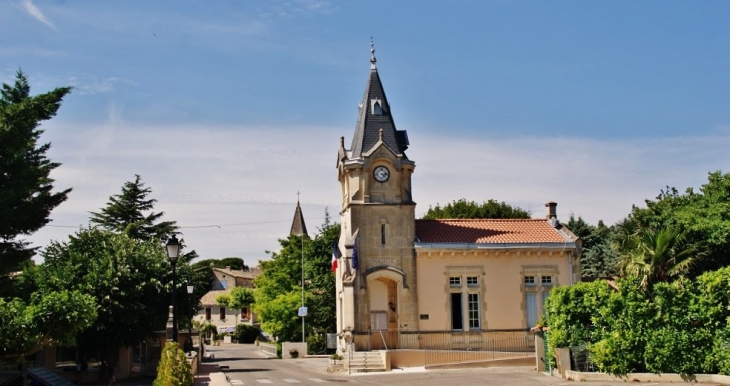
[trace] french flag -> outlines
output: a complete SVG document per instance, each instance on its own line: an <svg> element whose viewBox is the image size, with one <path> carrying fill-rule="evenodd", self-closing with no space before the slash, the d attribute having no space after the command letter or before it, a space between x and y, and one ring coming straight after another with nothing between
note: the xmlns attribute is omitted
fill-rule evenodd
<svg viewBox="0 0 730 386"><path fill-rule="evenodd" d="M342 256L340 250L338 246L338 241L336 238L333 245L332 261L331 266L332 272L336 272L338 265L338 259Z"/></svg>

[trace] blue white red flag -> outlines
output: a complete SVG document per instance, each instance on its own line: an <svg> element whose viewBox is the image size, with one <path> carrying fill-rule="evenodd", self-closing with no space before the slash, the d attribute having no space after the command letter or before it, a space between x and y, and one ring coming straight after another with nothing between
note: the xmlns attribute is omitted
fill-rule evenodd
<svg viewBox="0 0 730 386"><path fill-rule="evenodd" d="M335 272L337 268L339 258L342 256L340 250L338 246L338 242L337 238L334 242L333 246L332 261L331 266L332 268L332 272Z"/></svg>

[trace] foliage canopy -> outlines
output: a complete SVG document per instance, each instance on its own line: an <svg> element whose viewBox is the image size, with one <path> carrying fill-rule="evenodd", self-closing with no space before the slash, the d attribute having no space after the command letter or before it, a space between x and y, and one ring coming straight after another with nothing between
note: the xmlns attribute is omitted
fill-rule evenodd
<svg viewBox="0 0 730 386"><path fill-rule="evenodd" d="M128 236L96 228L82 230L71 236L68 242L52 242L42 253L46 263L39 267L38 286L42 292L61 291L77 291L93 297L99 314L93 325L80 333L78 342L85 350L111 352L118 347L135 345L163 327L166 320L171 288L171 270L160 242L134 240ZM177 265L185 265L179 261Z"/></svg>
<svg viewBox="0 0 730 386"><path fill-rule="evenodd" d="M73 344L77 333L91 326L97 315L96 306L94 298L79 291L64 291L44 293L37 292L32 295L30 301L26 302L18 298L7 300L0 298L0 358L14 358L22 361L25 356L32 354L47 346L54 345L66 345Z"/></svg>
<svg viewBox="0 0 730 386"><path fill-rule="evenodd" d="M530 212L517 207L512 206L504 202L499 202L495 200L491 199L480 204L474 201L468 201L462 198L454 201L442 207L438 204L434 207L430 207L423 217L425 219L455 219L482 218L505 219L521 219L530 218Z"/></svg>
<svg viewBox="0 0 730 386"><path fill-rule="evenodd" d="M135 180L126 182L122 187L122 193L110 197L106 207L102 208L100 212L91 212L90 223L98 225L105 229L124 234L135 239L144 240L150 239L165 240L173 234L178 228L175 221L168 221L158 222L165 212L153 212L154 205L158 200L146 198L151 192L151 188L146 188L139 175L135 175Z"/></svg>
<svg viewBox="0 0 730 386"><path fill-rule="evenodd" d="M31 96L27 77L22 71L18 71L13 85L3 84L0 93L0 159L0 227L0 277L19 268L21 263L30 259L37 248L30 248L29 243L16 238L22 235L30 235L48 223L50 212L64 201L71 189L53 193L53 180L49 174L61 164L48 159L46 155L51 143L39 144L40 136L44 131L39 128L40 123L55 116L64 97L71 91L70 87L57 88L47 93Z"/></svg>
<svg viewBox="0 0 730 386"><path fill-rule="evenodd" d="M279 239L281 249L277 252L272 252L270 260L260 262L262 273L255 280L255 304L254 309L262 322L261 328L281 341L297 341L301 339L301 319L296 312L302 303L302 252L304 252L304 261L305 305L308 309L305 326L309 349L313 352L324 352L324 343L321 339L326 332L333 332L335 328L335 278L331 271L332 246L339 236L340 228L339 224L330 224L328 213L325 220L314 239L292 235L285 239Z"/></svg>

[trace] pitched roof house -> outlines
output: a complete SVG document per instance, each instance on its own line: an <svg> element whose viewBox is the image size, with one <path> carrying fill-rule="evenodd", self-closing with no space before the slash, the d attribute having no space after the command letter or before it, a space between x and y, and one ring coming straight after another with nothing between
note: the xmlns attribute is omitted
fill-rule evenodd
<svg viewBox="0 0 730 386"><path fill-rule="evenodd" d="M234 310L218 304L215 300L221 295L228 294L235 287L239 287L254 288L253 281L260 273L259 268L254 268L247 271L243 270L231 269L231 267L219 268L212 268L214 278L211 284L211 290L200 299L201 309L193 319L203 323L209 323L217 326L219 332L230 332L234 330L236 325L243 324L254 325L258 323L256 314L252 312L250 305L239 310Z"/></svg>

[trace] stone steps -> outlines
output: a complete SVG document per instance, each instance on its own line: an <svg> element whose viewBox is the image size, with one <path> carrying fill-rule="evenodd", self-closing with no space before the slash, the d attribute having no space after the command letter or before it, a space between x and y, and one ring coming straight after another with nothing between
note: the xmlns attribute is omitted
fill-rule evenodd
<svg viewBox="0 0 730 386"><path fill-rule="evenodd" d="M349 362L349 368L351 372L382 372L386 371L386 366L380 353L374 352L354 352Z"/></svg>

